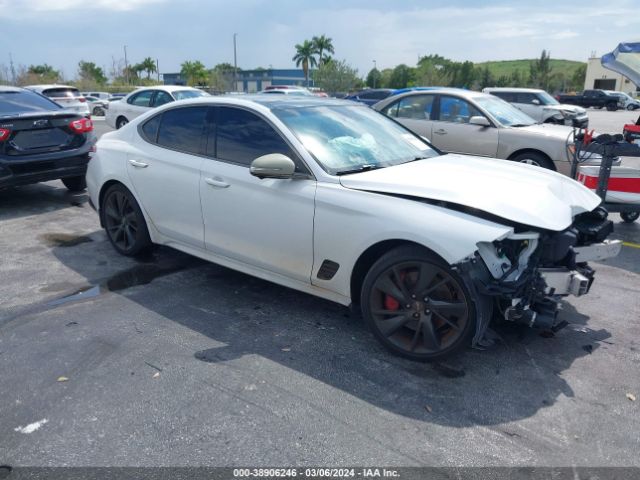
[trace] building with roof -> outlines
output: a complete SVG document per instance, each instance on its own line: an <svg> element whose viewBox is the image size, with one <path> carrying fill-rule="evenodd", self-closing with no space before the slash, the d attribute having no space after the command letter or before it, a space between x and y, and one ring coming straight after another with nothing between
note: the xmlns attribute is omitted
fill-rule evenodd
<svg viewBox="0 0 640 480"><path fill-rule="evenodd" d="M273 85L307 86L303 70L301 69L276 69L270 68L268 69L238 70L236 77L236 91L240 92L253 93L263 90L268 86ZM179 73L163 73L164 85L186 85L186 79ZM315 86L313 79L313 69L309 75L309 87Z"/></svg>

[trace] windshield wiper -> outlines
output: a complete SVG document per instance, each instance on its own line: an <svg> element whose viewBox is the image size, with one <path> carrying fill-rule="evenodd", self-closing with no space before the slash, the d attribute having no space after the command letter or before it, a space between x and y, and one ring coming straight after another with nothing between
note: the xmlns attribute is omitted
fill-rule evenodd
<svg viewBox="0 0 640 480"><path fill-rule="evenodd" d="M519 124L515 124L509 125L512 127L524 127L532 125L530 124L525 124L521 123Z"/></svg>
<svg viewBox="0 0 640 480"><path fill-rule="evenodd" d="M378 169L383 167L379 165L368 164L366 164L353 169L339 171L335 174L339 176L343 175L363 172Z"/></svg>

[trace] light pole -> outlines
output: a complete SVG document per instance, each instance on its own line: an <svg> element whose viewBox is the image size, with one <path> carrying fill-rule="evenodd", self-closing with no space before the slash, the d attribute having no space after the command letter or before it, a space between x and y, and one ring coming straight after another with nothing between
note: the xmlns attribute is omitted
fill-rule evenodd
<svg viewBox="0 0 640 480"><path fill-rule="evenodd" d="M127 47L128 46L124 45L125 66L125 77L127 85L129 85L129 73L127 57Z"/></svg>
<svg viewBox="0 0 640 480"><path fill-rule="evenodd" d="M234 91L238 91L237 84L237 56L236 41L237 33L234 33L233 36L234 57L234 73L233 77L234 81Z"/></svg>
<svg viewBox="0 0 640 480"><path fill-rule="evenodd" d="M376 82L377 66L377 64L375 58L373 61L374 66L373 79L373 87L375 90L376 86Z"/></svg>

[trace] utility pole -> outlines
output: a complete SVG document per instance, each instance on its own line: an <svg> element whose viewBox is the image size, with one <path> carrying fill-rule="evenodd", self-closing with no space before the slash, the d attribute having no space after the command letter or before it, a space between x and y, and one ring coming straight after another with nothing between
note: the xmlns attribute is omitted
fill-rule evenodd
<svg viewBox="0 0 640 480"><path fill-rule="evenodd" d="M160 83L160 79L159 62L157 58L156 60L156 67L157 79L158 83Z"/></svg>
<svg viewBox="0 0 640 480"><path fill-rule="evenodd" d="M237 56L236 41L237 33L234 33L233 36L234 57L234 76L233 74L234 82L234 86L233 90L238 92L237 85Z"/></svg>
<svg viewBox="0 0 640 480"><path fill-rule="evenodd" d="M374 66L373 83L373 87L375 90L376 86L377 68L377 64L375 58L373 61Z"/></svg>
<svg viewBox="0 0 640 480"><path fill-rule="evenodd" d="M127 57L127 47L128 46L124 45L124 49L125 65L125 77L127 85L129 85L129 73Z"/></svg>

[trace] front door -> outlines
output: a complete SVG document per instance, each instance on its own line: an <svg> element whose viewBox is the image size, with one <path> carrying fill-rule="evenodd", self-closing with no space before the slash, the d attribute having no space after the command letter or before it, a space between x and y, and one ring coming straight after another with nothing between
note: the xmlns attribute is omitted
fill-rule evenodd
<svg viewBox="0 0 640 480"><path fill-rule="evenodd" d="M203 160L200 187L206 248L217 254L304 282L309 282L313 264L313 224L316 183L287 142L264 118L252 112L238 107L220 106L211 109L209 117L209 130L207 146L207 159ZM248 168L256 157L274 153L283 153L296 162L300 179L260 179L251 175Z"/></svg>
<svg viewBox="0 0 640 480"><path fill-rule="evenodd" d="M415 133L431 141L432 139L432 118L435 95L431 94L407 95L381 111L386 115L395 119L402 124Z"/></svg>
<svg viewBox="0 0 640 480"><path fill-rule="evenodd" d="M443 94L440 98L440 105L438 119L432 124L432 143L438 148L449 153L458 153L492 157L496 157L498 145L498 129L492 126L488 127L470 124L469 121L472 116L484 116L479 110L464 99Z"/></svg>

